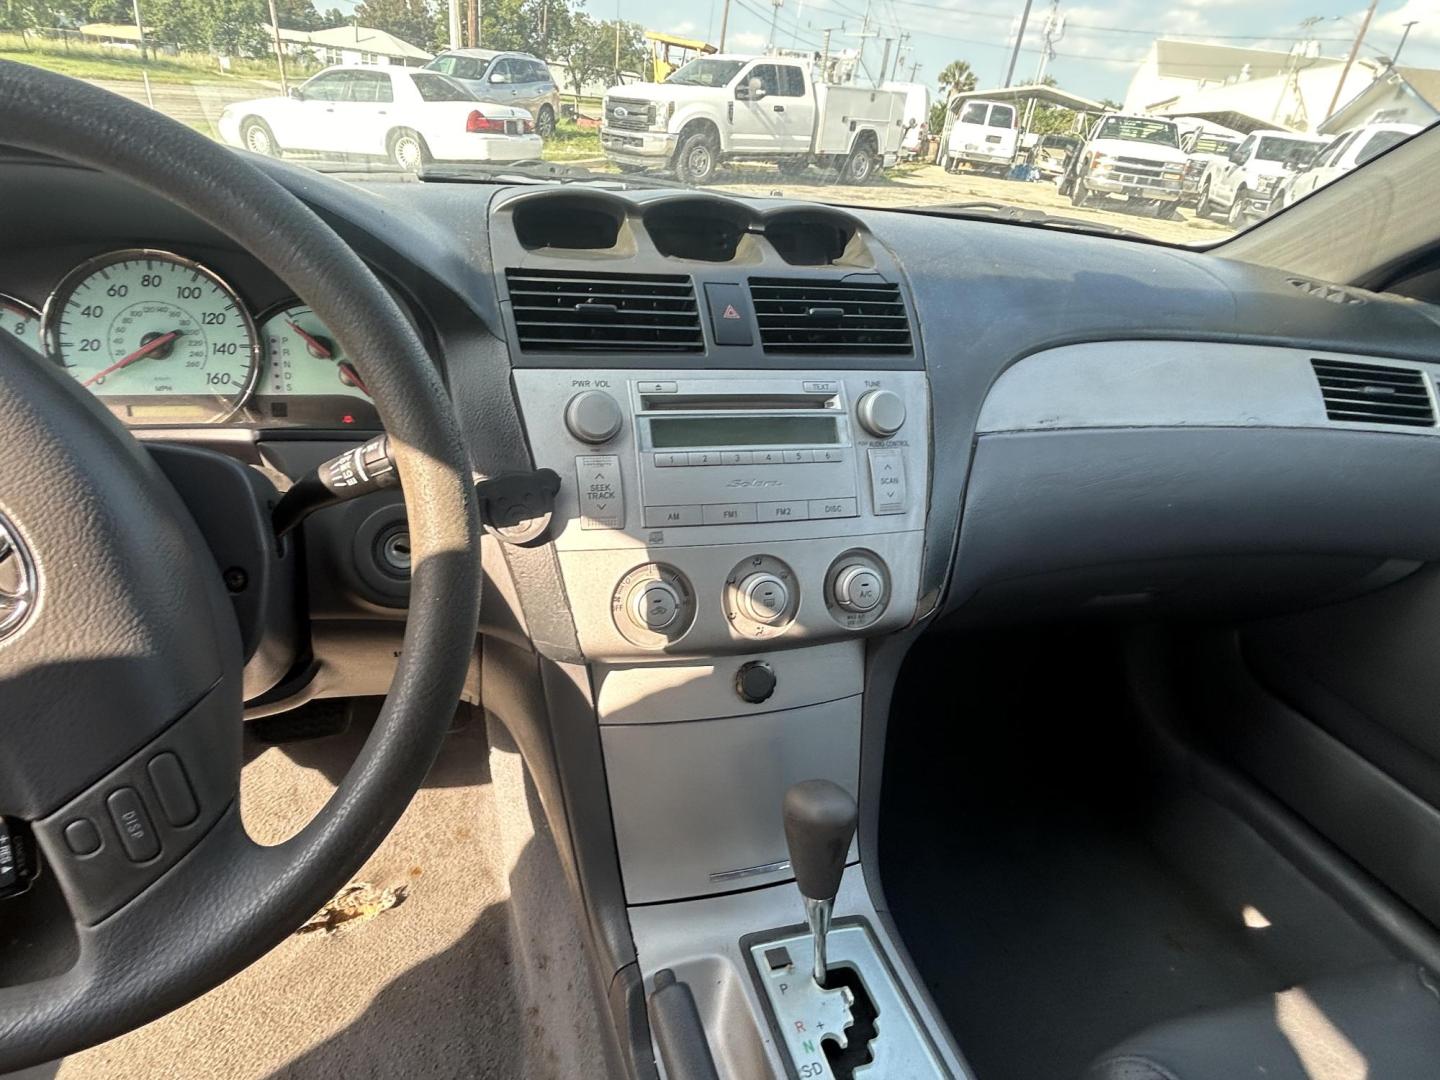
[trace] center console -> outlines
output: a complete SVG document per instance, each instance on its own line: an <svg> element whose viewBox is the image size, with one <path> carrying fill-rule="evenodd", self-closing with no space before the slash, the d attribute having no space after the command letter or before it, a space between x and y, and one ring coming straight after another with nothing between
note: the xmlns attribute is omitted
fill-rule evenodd
<svg viewBox="0 0 1440 1080"><path fill-rule="evenodd" d="M851 799L859 795L867 639L908 628L918 616L931 462L929 390L896 267L853 220L832 212L759 211L719 198L561 193L516 196L496 213L515 228L491 228L512 348L513 384L535 465L561 476L549 534L593 694L624 897L646 987L673 1001L676 975L689 983L722 1076L852 1077L887 1061L913 1076L960 1076L959 1060L940 1037L904 961L871 905L853 829L833 849L836 965L855 987L809 985L811 950L780 807L789 788L820 781ZM705 235L728 236L729 259L666 256L675 234ZM787 1039L779 1028L847 1017L826 1039ZM796 271L787 252L809 257L833 239L832 264ZM860 1044L833 1061L820 1042L853 1038ZM887 1010L876 1036L862 1013L883 1004ZM590 245L578 256L563 250L571 242Z"/></svg>

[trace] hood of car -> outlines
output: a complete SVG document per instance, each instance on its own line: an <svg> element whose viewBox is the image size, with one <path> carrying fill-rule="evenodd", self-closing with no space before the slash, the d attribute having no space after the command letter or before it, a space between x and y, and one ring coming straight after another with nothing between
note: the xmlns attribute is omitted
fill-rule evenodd
<svg viewBox="0 0 1440 1080"><path fill-rule="evenodd" d="M606 100L633 100L649 102L666 102L693 98L705 95L728 97L731 91L726 87L711 87L683 84L653 83L634 83L608 88L605 94Z"/></svg>
<svg viewBox="0 0 1440 1080"><path fill-rule="evenodd" d="M1163 163L1185 164L1188 160L1187 154L1177 148L1155 143L1113 139L1098 139L1091 142L1089 149L1093 152L1119 157L1128 157Z"/></svg>

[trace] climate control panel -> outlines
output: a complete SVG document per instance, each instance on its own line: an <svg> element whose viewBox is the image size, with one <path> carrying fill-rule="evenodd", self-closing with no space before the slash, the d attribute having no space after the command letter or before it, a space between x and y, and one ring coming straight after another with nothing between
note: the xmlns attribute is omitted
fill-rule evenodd
<svg viewBox="0 0 1440 1080"><path fill-rule="evenodd" d="M929 400L924 372L584 371L531 368L513 373L537 466L554 468L564 479L551 532L584 651L593 660L645 655L700 655L802 644L900 628L914 616L928 492Z"/></svg>

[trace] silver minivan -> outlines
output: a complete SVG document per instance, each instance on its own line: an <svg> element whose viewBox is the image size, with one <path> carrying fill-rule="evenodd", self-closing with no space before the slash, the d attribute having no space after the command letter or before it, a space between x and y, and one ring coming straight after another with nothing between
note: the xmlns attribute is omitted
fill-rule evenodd
<svg viewBox="0 0 1440 1080"><path fill-rule="evenodd" d="M536 131L544 138L553 136L560 107L559 90L546 63L530 54L474 48L461 48L441 53L426 65L427 69L438 71L460 81L481 100L526 109L534 118Z"/></svg>

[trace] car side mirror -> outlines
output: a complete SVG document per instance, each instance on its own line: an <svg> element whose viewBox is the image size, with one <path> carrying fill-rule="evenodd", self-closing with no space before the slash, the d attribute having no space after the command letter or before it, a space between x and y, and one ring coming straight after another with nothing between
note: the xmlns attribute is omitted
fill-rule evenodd
<svg viewBox="0 0 1440 1080"><path fill-rule="evenodd" d="M739 84L734 91L734 96L736 100L751 100L750 88L744 84Z"/></svg>
<svg viewBox="0 0 1440 1080"><path fill-rule="evenodd" d="M748 100L757 101L764 99L767 95L762 83L759 79L751 79L748 85Z"/></svg>
<svg viewBox="0 0 1440 1080"><path fill-rule="evenodd" d="M498 73L493 73L489 76L488 81L493 84L503 83L505 80L503 74L496 72Z"/></svg>
<svg viewBox="0 0 1440 1080"><path fill-rule="evenodd" d="M1242 164L1245 160L1245 154L1238 148L1229 154L1229 161L1233 164Z"/></svg>
<svg viewBox="0 0 1440 1080"><path fill-rule="evenodd" d="M288 96L293 99L299 101L305 100L303 88L299 86L291 86L288 90Z"/></svg>

